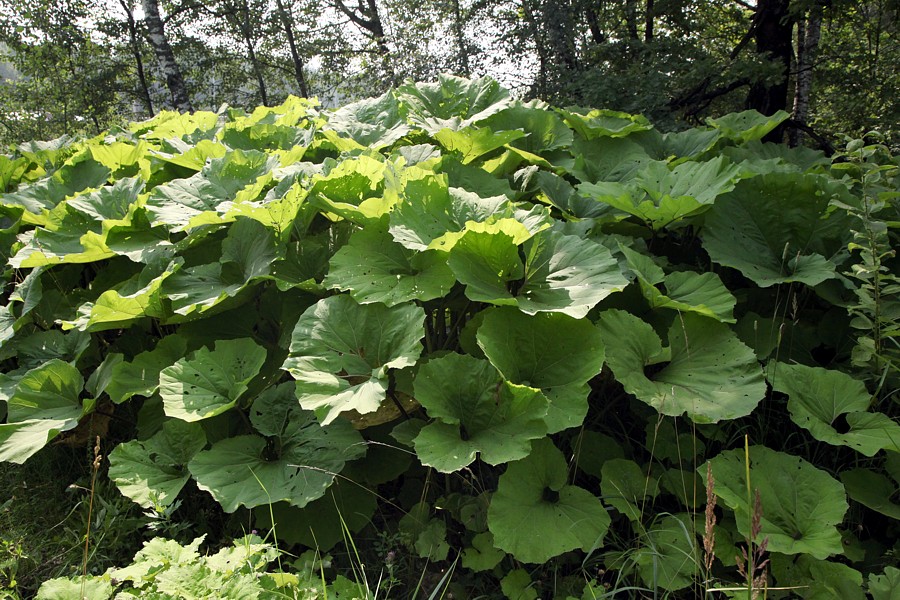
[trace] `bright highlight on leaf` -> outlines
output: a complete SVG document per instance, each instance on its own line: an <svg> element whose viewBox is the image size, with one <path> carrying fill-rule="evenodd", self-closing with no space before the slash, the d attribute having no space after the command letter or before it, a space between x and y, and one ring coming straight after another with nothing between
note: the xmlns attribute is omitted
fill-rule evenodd
<svg viewBox="0 0 900 600"><path fill-rule="evenodd" d="M340 295L322 300L302 314L293 331L289 356L282 366L296 379L296 393L303 408L316 411L325 426L331 423L342 412L353 411L364 414L376 411L386 397L389 384L389 371L414 365L422 351L420 341L423 335L424 310L411 304L402 304L389 308L379 304L359 305L350 296Z"/></svg>

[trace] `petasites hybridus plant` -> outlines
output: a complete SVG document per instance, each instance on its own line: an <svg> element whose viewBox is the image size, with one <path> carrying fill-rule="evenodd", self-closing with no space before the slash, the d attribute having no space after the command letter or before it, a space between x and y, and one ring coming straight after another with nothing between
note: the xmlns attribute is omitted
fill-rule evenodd
<svg viewBox="0 0 900 600"><path fill-rule="evenodd" d="M642 117L602 110L562 109L514 99L494 81L445 77L330 110L293 96L277 107L182 114L170 112L91 138L22 144L0 159L0 244L6 264L0 320L0 460L22 463L50 443L78 440L113 416L109 475L124 494L147 509L163 511L183 495L211 498L226 512L242 511L259 528L274 526L281 541L330 547L352 532L364 539L368 525L395 532L410 554L438 562L463 556L455 575L470 583L478 572L505 590L533 590L542 575L522 565L553 562L556 597L584 597L613 585L688 592L737 580L734 557L748 536L747 476L758 491L774 586L827 587L830 573L852 573L856 592L887 598L897 591L895 572L881 569L896 542L900 515L892 490L900 477L895 372L860 358L859 321L877 313L882 347L893 339L886 299L874 314L872 275L847 278L857 261L890 291L898 266L885 248L896 240L897 196L885 193L863 206L854 179L819 152L759 141L788 116L737 113L679 133L662 133ZM708 461L723 516L717 519L716 559L704 566L702 500ZM872 252L858 250L877 223ZM746 456L736 449L746 434L754 445Z"/></svg>

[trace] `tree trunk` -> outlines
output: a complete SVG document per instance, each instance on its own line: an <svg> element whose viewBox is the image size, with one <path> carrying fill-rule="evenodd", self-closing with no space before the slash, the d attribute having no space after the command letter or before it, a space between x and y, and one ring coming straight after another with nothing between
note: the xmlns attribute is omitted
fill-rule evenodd
<svg viewBox="0 0 900 600"><path fill-rule="evenodd" d="M645 30L644 41L649 42L653 40L654 34L654 0L647 0L645 16Z"/></svg>
<svg viewBox="0 0 900 600"><path fill-rule="evenodd" d="M136 64L138 79L140 86L142 99L150 117L154 115L153 105L143 65L136 23L133 16L132 8L129 2L125 0L119 0L120 4L126 13L129 36L129 44Z"/></svg>
<svg viewBox="0 0 900 600"><path fill-rule="evenodd" d="M378 53L381 57L384 70L388 76L388 82L392 87L395 83L396 76L389 60L390 50L386 43L386 39L376 0L366 0L366 6L359 0L358 9L354 10L347 7L342 0L335 0L335 6L355 24L363 30L374 41Z"/></svg>
<svg viewBox="0 0 900 600"><path fill-rule="evenodd" d="M593 3L589 2L585 10L585 18L589 28L593 42L599 45L607 43L607 37L600 24L598 11L603 9L603 2L598 2L596 8Z"/></svg>
<svg viewBox="0 0 900 600"><path fill-rule="evenodd" d="M793 120L799 124L806 125L809 111L813 71L821 32L822 10L821 5L817 4L812 7L807 21L799 20L798 26L797 71L793 110ZM792 128L789 133L791 147L799 145L801 137L801 131L797 128Z"/></svg>
<svg viewBox="0 0 900 600"><path fill-rule="evenodd" d="M254 75L257 81L261 102L264 107L269 105L266 85L261 65L256 55L250 27L250 9L245 0L241 4L237 12L234 16L238 28L247 48L248 55Z"/></svg>
<svg viewBox="0 0 900 600"><path fill-rule="evenodd" d="M757 52L777 64L782 72L776 80L762 81L755 82L751 87L747 101L747 107L756 110L765 115L770 115L787 108L790 69L793 53L793 24L789 11L789 0L758 0L754 23L755 27L754 36Z"/></svg>
<svg viewBox="0 0 900 600"><path fill-rule="evenodd" d="M166 37L159 11L158 0L141 0L148 31L148 37L165 76L168 87L172 97L173 106L178 110L184 112L193 111L180 68L175 60L173 52Z"/></svg>
<svg viewBox="0 0 900 600"><path fill-rule="evenodd" d="M625 20L628 33L628 37L635 40L639 40L637 21L637 9L636 4L637 0L625 0Z"/></svg>
<svg viewBox="0 0 900 600"><path fill-rule="evenodd" d="M544 0L542 4L542 20L547 33L547 40L549 48L553 54L554 69L557 75L566 78L574 71L578 70L578 63L574 37L576 30L574 22L571 3L567 0Z"/></svg>
<svg viewBox="0 0 900 600"><path fill-rule="evenodd" d="M530 5L531 0L522 0L522 13L535 44L535 47L539 62L539 69L535 85L533 87L534 95L539 98L546 97L548 73L548 58L541 31Z"/></svg>
<svg viewBox="0 0 900 600"><path fill-rule="evenodd" d="M291 16L285 8L282 0L276 0L276 5L278 12L288 43L294 67L295 76L301 96L309 98L309 91L303 70L304 66L302 58L299 53L297 48L293 31L293 24Z"/></svg>
<svg viewBox="0 0 900 600"><path fill-rule="evenodd" d="M460 74L466 77L470 77L471 73L469 61L468 48L465 39L462 16L459 0L451 0L452 4L453 18L453 27L457 45Z"/></svg>

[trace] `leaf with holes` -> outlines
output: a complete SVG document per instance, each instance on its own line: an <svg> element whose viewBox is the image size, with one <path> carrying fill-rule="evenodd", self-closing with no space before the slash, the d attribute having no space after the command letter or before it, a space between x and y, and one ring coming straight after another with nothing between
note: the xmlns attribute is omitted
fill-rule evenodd
<svg viewBox="0 0 900 600"><path fill-rule="evenodd" d="M346 462L365 454L365 445L361 436L347 422L339 421L326 427L320 426L313 413L300 409L289 384L284 384L266 392L255 401L251 411L251 420L260 435L243 435L224 439L195 455L188 466L199 487L211 494L226 512L234 512L240 505L248 508L282 501L300 508L323 495Z"/></svg>
<svg viewBox="0 0 900 600"><path fill-rule="evenodd" d="M759 492L762 510L760 536L754 541L758 543L768 537L768 551L789 554L808 554L820 560L843 551L840 533L836 526L841 523L848 508L843 485L826 473L801 458L760 446L751 446L750 451L750 487ZM711 460L715 494L734 512L740 534L749 538L752 507L748 505L745 457L743 448L724 452ZM704 464L698 470L704 478L707 470Z"/></svg>
<svg viewBox="0 0 900 600"><path fill-rule="evenodd" d="M536 389L504 381L500 374L488 361L457 354L448 355L430 360L419 368L414 384L416 398L435 421L425 426L414 440L416 452L422 464L446 473L457 471L472 463L478 454L488 464L496 465L526 457L531 450L531 440L542 437L548 432L543 418L547 411L547 399Z"/></svg>
<svg viewBox="0 0 900 600"><path fill-rule="evenodd" d="M222 413L234 406L241 395L248 389L247 385L259 372L267 356L266 350L248 338L233 340L219 340L212 350L202 348L162 370L159 379L159 393L163 399L166 415L190 422L208 418Z"/></svg>
<svg viewBox="0 0 900 600"><path fill-rule="evenodd" d="M607 361L616 378L628 392L657 409L662 415L679 416L685 413L696 423L717 422L724 419L733 419L750 414L765 395L766 388L761 369L752 350L739 341L727 326L711 319L688 313L673 323L669 330L669 346L664 349L659 338L651 326L637 317L620 310L609 310L601 314L599 324L607 349Z"/></svg>
<svg viewBox="0 0 900 600"><path fill-rule="evenodd" d="M118 445L109 455L109 476L123 494L145 508L165 507L172 504L180 491L191 477L186 464L207 444L206 435L200 425L171 418L164 423L161 430L145 441L134 440Z"/></svg>
<svg viewBox="0 0 900 600"><path fill-rule="evenodd" d="M567 471L565 458L547 437L534 442L532 452L527 458L511 463L500 478L497 491L492 498L488 513L488 525L498 548L511 554L520 561L532 563L544 563L551 558L570 550L581 549L588 552L600 547L610 522L610 517L598 498L586 490L566 483Z"/></svg>
<svg viewBox="0 0 900 600"><path fill-rule="evenodd" d="M424 334L424 310L411 304L401 304L390 308L380 304L360 305L349 296L339 295L321 300L303 313L293 330L289 355L282 367L296 379L297 396L303 408L316 411L325 425L332 422L340 413L352 410L364 414L376 411L387 396L389 369L401 369L415 364L422 350L420 341Z"/></svg>
<svg viewBox="0 0 900 600"><path fill-rule="evenodd" d="M871 398L863 383L842 372L796 364L775 363L769 363L767 378L775 390L789 395L788 409L794 422L810 432L813 437L830 444L848 446L867 456L873 456L882 449L900 453L900 426L884 413L868 412Z"/></svg>

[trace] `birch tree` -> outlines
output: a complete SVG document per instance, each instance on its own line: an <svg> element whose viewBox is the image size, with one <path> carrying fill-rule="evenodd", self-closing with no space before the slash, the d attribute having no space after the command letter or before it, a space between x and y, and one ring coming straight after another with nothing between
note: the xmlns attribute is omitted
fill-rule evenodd
<svg viewBox="0 0 900 600"><path fill-rule="evenodd" d="M170 92L173 107L180 111L189 111L193 110L181 70L175 59L174 54L165 33L163 21L160 16L158 0L141 0L149 41L154 51L160 67L165 77L167 86Z"/></svg>

